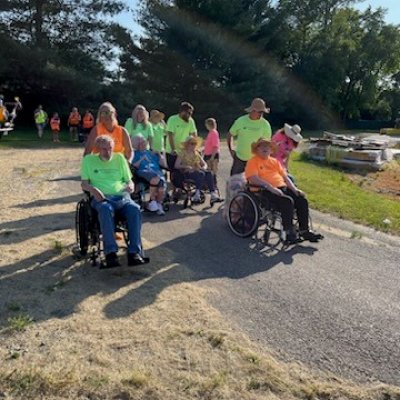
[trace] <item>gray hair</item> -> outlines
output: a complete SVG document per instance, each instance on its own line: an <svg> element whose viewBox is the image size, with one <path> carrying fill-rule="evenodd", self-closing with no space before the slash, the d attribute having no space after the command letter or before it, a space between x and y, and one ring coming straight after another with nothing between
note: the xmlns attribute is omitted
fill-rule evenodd
<svg viewBox="0 0 400 400"><path fill-rule="evenodd" d="M147 142L146 138L143 135L139 134L131 138L132 142L132 146L136 149L141 141L143 141Z"/></svg>
<svg viewBox="0 0 400 400"><path fill-rule="evenodd" d="M104 144L111 144L112 147L114 147L115 143L112 137L111 137L107 135L99 135L95 140L95 145L98 149L99 148Z"/></svg>

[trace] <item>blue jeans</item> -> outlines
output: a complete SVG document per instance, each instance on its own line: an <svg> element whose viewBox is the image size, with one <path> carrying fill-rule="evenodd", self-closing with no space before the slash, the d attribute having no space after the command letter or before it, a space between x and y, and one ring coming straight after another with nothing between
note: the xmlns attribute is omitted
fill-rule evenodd
<svg viewBox="0 0 400 400"><path fill-rule="evenodd" d="M104 252L107 254L118 251L118 246L115 237L115 223L114 221L115 211L119 211L119 212L127 222L129 241L128 248L128 253L137 253L142 254L141 233L141 217L140 208L130 197L128 193L125 195L107 195L105 201L100 202L94 199L92 201L91 205L97 212L100 225L100 229L103 237Z"/></svg>

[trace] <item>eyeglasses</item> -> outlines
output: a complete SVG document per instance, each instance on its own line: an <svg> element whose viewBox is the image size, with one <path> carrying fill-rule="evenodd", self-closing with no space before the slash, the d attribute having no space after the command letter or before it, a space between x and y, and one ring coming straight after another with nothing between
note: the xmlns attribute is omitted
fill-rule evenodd
<svg viewBox="0 0 400 400"><path fill-rule="evenodd" d="M107 110L103 110L105 111L101 111L100 114L101 115L109 116L115 113L113 112L115 111Z"/></svg>

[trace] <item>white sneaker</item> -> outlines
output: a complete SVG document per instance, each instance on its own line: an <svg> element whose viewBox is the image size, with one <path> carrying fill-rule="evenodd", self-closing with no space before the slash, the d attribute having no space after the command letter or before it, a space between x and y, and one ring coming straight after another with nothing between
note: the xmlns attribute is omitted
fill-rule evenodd
<svg viewBox="0 0 400 400"><path fill-rule="evenodd" d="M151 200L148 204L147 206L147 210L153 212L159 211L158 210L158 205L156 201L155 200Z"/></svg>
<svg viewBox="0 0 400 400"><path fill-rule="evenodd" d="M160 215L165 215L165 210L164 212L163 205L160 203L158 203L158 207L157 214Z"/></svg>

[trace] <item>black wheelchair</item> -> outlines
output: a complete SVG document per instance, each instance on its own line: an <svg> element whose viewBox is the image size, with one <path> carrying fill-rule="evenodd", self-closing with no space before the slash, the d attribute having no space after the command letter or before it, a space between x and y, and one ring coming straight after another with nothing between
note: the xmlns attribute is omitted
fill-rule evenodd
<svg viewBox="0 0 400 400"><path fill-rule="evenodd" d="M101 236L100 226L96 210L91 207L91 198L86 192L84 197L77 203L75 217L75 224L76 240L78 247L78 253L80 257L86 257L89 252L91 262L93 266L97 266L99 262L101 268L104 267L104 251ZM115 232L121 235L124 242L127 248L129 242L129 238L127 226L125 221L117 211L115 217Z"/></svg>
<svg viewBox="0 0 400 400"><path fill-rule="evenodd" d="M196 189L195 181L187 178L181 170L175 168L175 163L178 155L167 154L167 160L168 170L170 174L170 180L174 188L174 192L170 198L175 204L182 200L184 209L189 208L196 204L203 204L206 199L205 195L207 190L206 188L200 190L200 197L199 201L194 202L193 199ZM220 193L217 184L216 177L214 175L215 182L215 186L216 190L220 196Z"/></svg>
<svg viewBox="0 0 400 400"><path fill-rule="evenodd" d="M245 189L239 192L233 197L228 206L227 218L229 227L234 234L242 238L249 237L253 235L258 239L261 239L267 246L276 247L281 243L285 247L286 233L283 228L281 215L279 211L275 210L263 193L266 189L251 185L247 185ZM298 231L298 221L295 211L293 221L294 228ZM309 224L311 230L312 224L311 217L309 217Z"/></svg>

